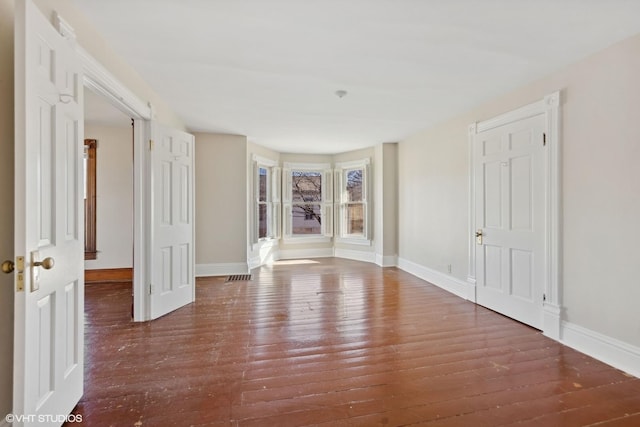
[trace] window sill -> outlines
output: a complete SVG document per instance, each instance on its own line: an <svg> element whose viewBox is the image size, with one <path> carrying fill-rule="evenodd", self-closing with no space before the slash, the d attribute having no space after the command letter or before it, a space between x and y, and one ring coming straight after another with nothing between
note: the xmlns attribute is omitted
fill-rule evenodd
<svg viewBox="0 0 640 427"><path fill-rule="evenodd" d="M323 236L302 236L296 237L292 236L288 236L283 238L283 242L287 244L297 244L320 243L331 243L331 237Z"/></svg>
<svg viewBox="0 0 640 427"><path fill-rule="evenodd" d="M261 239L257 242L252 244L252 250L255 250L254 251L258 249L267 248L277 247L278 245L279 239L270 237L272 238L263 238Z"/></svg>
<svg viewBox="0 0 640 427"><path fill-rule="evenodd" d="M335 241L336 243L354 245L367 246L371 246L372 241L368 239L361 237L336 237Z"/></svg>

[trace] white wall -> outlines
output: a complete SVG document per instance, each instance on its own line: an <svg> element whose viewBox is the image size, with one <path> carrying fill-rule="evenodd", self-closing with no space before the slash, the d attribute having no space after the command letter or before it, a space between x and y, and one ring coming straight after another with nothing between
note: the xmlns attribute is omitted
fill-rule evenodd
<svg viewBox="0 0 640 427"><path fill-rule="evenodd" d="M195 133L195 163L196 217L196 275L222 275L247 271L247 191L247 142L245 136L217 134Z"/></svg>
<svg viewBox="0 0 640 427"><path fill-rule="evenodd" d="M0 262L13 259L14 255L13 241L14 237L14 194L13 190L14 186L14 110L13 27L14 4L13 0L0 0L0 148L3 154L0 158L0 181L3 186L3 201L0 205ZM8 275L0 273L0 373L0 419L4 419L4 415L10 412L12 407L13 339L13 286L14 274Z"/></svg>
<svg viewBox="0 0 640 427"><path fill-rule="evenodd" d="M96 231L97 260L85 260L85 268L89 270L98 269L123 268L131 268L133 264L133 157L132 128L130 124L130 120L123 116L124 126L117 127L85 123L85 139L97 139L99 145L96 151L97 167L97 187L96 192L97 198Z"/></svg>
<svg viewBox="0 0 640 427"><path fill-rule="evenodd" d="M546 94L562 89L562 141L563 247L562 261L563 319L569 323L636 347L640 346L640 318L638 308L640 285L637 272L640 261L640 196L640 128L637 124L640 111L640 34L558 72L403 141L399 145L399 257L440 272L450 262L453 267L452 275L459 280L466 279L468 216L468 153L467 128L470 123L483 120L543 98Z"/></svg>

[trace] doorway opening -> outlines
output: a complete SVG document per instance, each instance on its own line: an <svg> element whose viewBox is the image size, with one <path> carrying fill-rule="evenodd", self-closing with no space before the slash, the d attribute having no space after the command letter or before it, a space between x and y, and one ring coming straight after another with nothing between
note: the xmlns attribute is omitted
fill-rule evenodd
<svg viewBox="0 0 640 427"><path fill-rule="evenodd" d="M133 177L134 173L133 151L134 122L129 116L112 105L102 96L85 87L84 91L85 189L85 282L89 284L123 282L130 283L133 293L134 215L133 195L134 189ZM133 319L133 304L131 316Z"/></svg>

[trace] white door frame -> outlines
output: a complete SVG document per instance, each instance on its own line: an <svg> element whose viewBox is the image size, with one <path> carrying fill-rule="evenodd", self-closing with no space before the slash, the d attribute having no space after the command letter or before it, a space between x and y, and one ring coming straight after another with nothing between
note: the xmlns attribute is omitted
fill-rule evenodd
<svg viewBox="0 0 640 427"><path fill-rule="evenodd" d="M545 247L543 264L544 276L543 333L556 340L560 340L561 304L561 280L560 276L561 244L561 201L560 124L560 91L547 94L543 99L485 121L473 123L469 126L469 207L468 276L467 281L469 285L467 299L476 303L476 252L475 233L476 228L475 213L475 195L476 187L474 166L475 162L473 147L476 135L481 132L519 120L541 114L545 115L546 148L543 157L543 163L545 212L544 230Z"/></svg>
<svg viewBox="0 0 640 427"><path fill-rule="evenodd" d="M84 85L104 97L113 105L134 120L134 133L133 137L134 153L134 166L133 193L134 197L133 242L133 305L134 321L144 321L150 319L149 306L149 294L144 283L149 283L149 274L150 268L148 259L149 249L149 231L148 227L150 191L148 142L150 138L150 122L153 117L152 107L141 100L115 77L85 50L78 45L77 49L82 62L84 77Z"/></svg>

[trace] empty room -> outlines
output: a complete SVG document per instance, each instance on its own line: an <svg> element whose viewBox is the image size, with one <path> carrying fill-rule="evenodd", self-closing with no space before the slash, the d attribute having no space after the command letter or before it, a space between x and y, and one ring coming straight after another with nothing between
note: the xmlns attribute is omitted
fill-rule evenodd
<svg viewBox="0 0 640 427"><path fill-rule="evenodd" d="M0 160L6 202L0 206L1 316L0 427L40 425L145 426L631 426L640 425L640 249L640 126L640 3L631 1L385 0L322 1L0 0L0 140L6 154Z"/></svg>

